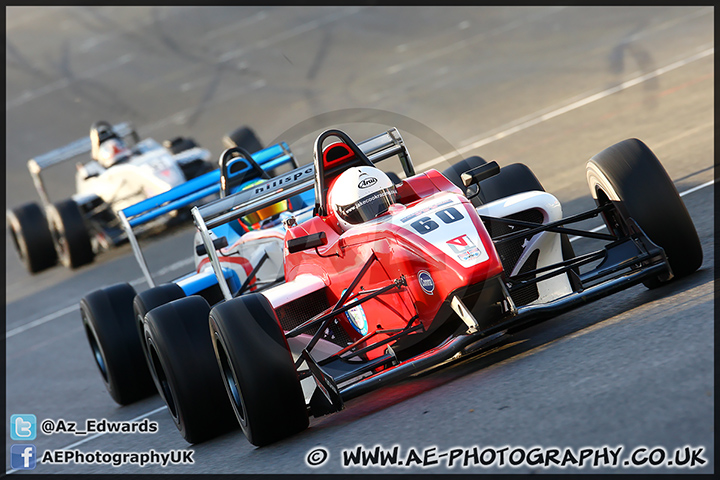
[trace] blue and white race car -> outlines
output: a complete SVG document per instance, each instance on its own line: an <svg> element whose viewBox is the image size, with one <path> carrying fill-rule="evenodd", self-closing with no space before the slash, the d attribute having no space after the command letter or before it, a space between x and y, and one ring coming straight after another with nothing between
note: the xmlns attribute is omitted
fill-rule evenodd
<svg viewBox="0 0 720 480"><path fill-rule="evenodd" d="M213 306L224 298L225 292L233 297L248 292L257 292L284 281L283 256L285 222L290 219L296 221L311 217L314 203L314 192L306 192L249 214L238 221L225 224L209 232L213 240L214 254L219 257L220 273L227 281L220 286L215 271L217 264L208 260L208 253L198 232L195 237L193 251L195 270L168 283L156 285L148 268L133 229L163 215L192 204L214 192L224 196L244 190L270 178L268 173L289 164L297 167L296 160L286 144L282 143L251 154L238 147L227 149L220 158L220 171L207 173L165 192L119 211L118 216L150 289L137 293L129 283L120 283L96 290L86 295L80 302L82 320L93 355L108 392L117 403L125 405L167 388L167 380L148 367L153 362L146 360L147 348L141 340L144 316L155 308L173 308L171 301L193 295L201 295ZM213 349L208 340L206 347Z"/></svg>
<svg viewBox="0 0 720 480"><path fill-rule="evenodd" d="M190 138L178 137L161 144L150 138L141 140L129 122L113 125L103 121L94 123L88 136L29 160L28 167L42 204L31 202L7 211L10 236L21 260L30 273L37 273L55 265L59 261L68 268L76 268L92 262L96 254L128 241L116 213L121 210L176 187L215 169L212 185L217 184L220 175L208 149L201 148ZM49 167L89 153L90 160L76 164L76 193L69 199L53 203L48 195L40 173ZM252 153L263 148L254 132L245 126L224 137L226 146L237 145ZM155 217L146 226L146 230L165 224L179 212L174 211L171 215L160 218Z"/></svg>

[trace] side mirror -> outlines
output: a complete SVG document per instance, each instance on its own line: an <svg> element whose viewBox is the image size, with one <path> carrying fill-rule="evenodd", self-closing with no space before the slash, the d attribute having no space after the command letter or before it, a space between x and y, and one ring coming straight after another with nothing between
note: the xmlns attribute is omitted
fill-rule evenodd
<svg viewBox="0 0 720 480"><path fill-rule="evenodd" d="M288 240L287 242L287 246L289 253L295 253L320 246L327 245L327 237L325 232L319 232Z"/></svg>
<svg viewBox="0 0 720 480"><path fill-rule="evenodd" d="M496 161L492 161L468 171L461 174L461 179L466 188L470 186L470 185L479 183L481 181L496 175L500 172L500 168Z"/></svg>

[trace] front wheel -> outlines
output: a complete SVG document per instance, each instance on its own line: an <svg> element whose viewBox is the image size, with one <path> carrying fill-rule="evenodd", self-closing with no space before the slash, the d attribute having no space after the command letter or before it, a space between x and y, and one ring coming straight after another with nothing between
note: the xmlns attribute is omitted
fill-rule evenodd
<svg viewBox="0 0 720 480"><path fill-rule="evenodd" d="M92 262L95 255L88 230L78 204L72 198L57 203L48 208L48 220L58 257L63 265L73 269Z"/></svg>
<svg viewBox="0 0 720 480"><path fill-rule="evenodd" d="M114 400L121 405L129 404L153 394L156 390L149 372L135 325L133 310L133 300L136 291L127 282L93 291L82 299L80 303L82 321L95 361L108 391Z"/></svg>
<svg viewBox="0 0 720 480"><path fill-rule="evenodd" d="M181 435L190 443L198 443L215 437L238 426L227 396L215 358L208 328L209 303L201 296L188 296L160 306L149 311L145 317L144 336L153 378Z"/></svg>
<svg viewBox="0 0 720 480"><path fill-rule="evenodd" d="M664 249L675 278L681 278L697 270L702 263L703 255L699 238L691 218L671 179L656 156L644 143L637 139L627 139L609 147L591 158L587 164L587 181L594 199L598 205L612 203L616 205L619 216L615 217L612 213L602 215L610 232L621 234L628 234L626 219L633 218L651 241ZM654 288L664 283L657 277L643 281L648 288Z"/></svg>
<svg viewBox="0 0 720 480"><path fill-rule="evenodd" d="M263 446L307 429L309 423L305 400L293 359L284 334L267 299L260 294L249 294L229 300L214 307L210 313L210 326L214 351L221 370L225 388L238 421L249 442L257 446Z"/></svg>

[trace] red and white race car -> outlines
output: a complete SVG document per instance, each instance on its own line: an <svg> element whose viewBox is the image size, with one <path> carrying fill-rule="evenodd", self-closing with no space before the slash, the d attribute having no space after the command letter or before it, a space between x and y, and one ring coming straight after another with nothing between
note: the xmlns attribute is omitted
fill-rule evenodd
<svg viewBox="0 0 720 480"><path fill-rule="evenodd" d="M315 215L303 223L285 222L285 283L260 292L226 299L211 309L202 297L186 297L146 315L144 335L161 392L182 434L191 443L214 436L208 425L232 425L236 420L251 443L260 447L308 428L310 416L322 416L342 409L346 400L454 358L483 351L509 338L514 332L641 282L651 288L698 269L703 255L694 225L664 168L646 145L635 138L618 143L595 155L587 164L587 181L598 208L563 219L560 201L544 190L532 172L521 163L502 167L477 157L467 158L442 173L433 169L417 175L401 137L395 129L357 144L342 130L325 130L314 143L314 162L241 193L193 209L193 216L218 273L220 267L207 230L314 187ZM573 254L567 235L585 236L608 242L603 249L581 255ZM390 181L375 164L398 155L407 179L399 183ZM609 233L584 232L568 226L600 215ZM208 316L213 350L196 348L203 328L207 333Z"/></svg>

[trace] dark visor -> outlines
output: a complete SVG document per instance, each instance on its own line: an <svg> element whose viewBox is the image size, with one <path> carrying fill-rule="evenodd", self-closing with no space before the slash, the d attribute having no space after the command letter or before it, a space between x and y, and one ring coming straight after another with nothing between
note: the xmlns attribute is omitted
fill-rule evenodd
<svg viewBox="0 0 720 480"><path fill-rule="evenodd" d="M396 189L393 185L392 187L375 192L364 197L352 204L344 206L337 206L338 215L345 221L351 224L359 224L375 218L379 215L387 212L390 205L395 203L396 193Z"/></svg>

